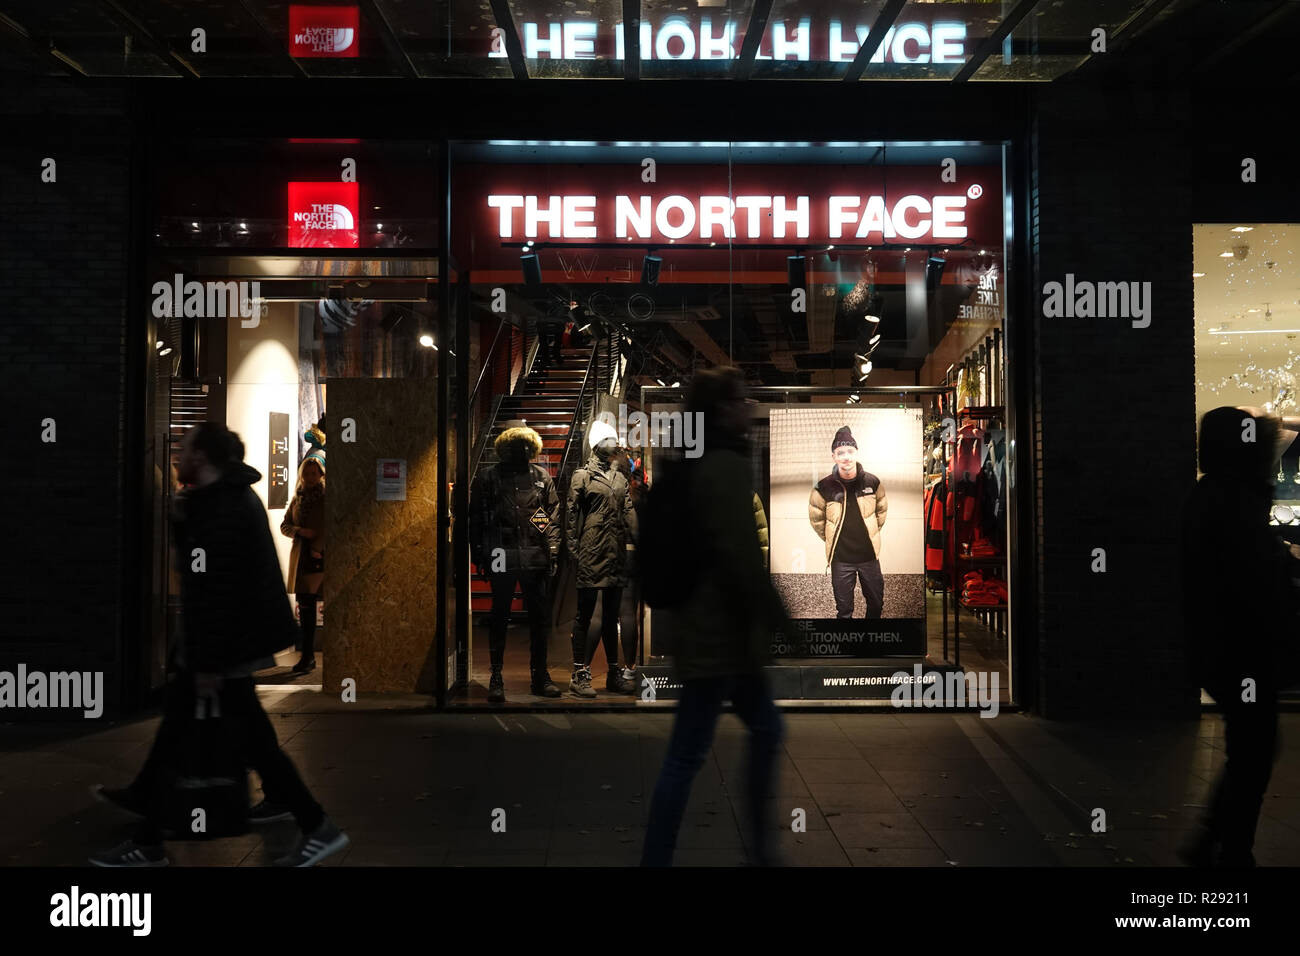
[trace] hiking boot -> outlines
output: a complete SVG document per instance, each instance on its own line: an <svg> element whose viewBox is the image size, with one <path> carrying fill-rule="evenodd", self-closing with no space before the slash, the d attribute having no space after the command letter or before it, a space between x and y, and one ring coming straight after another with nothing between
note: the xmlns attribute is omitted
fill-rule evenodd
<svg viewBox="0 0 1300 956"><path fill-rule="evenodd" d="M595 698L597 695L591 683L591 674L588 668L583 667L573 671L569 687L570 692L573 696L585 698Z"/></svg>
<svg viewBox="0 0 1300 956"><path fill-rule="evenodd" d="M142 804L130 787L122 788L109 788L97 783L90 788L91 795L98 801L115 807L136 818L144 818L144 809Z"/></svg>
<svg viewBox="0 0 1300 956"><path fill-rule="evenodd" d="M350 845L350 839L326 816L317 828L309 834L303 834L293 852L274 861L276 867L311 867Z"/></svg>
<svg viewBox="0 0 1300 956"><path fill-rule="evenodd" d="M635 688L635 684L625 676L625 669L614 667L609 670L607 675L606 688L609 692L624 694L631 693Z"/></svg>
<svg viewBox="0 0 1300 956"><path fill-rule="evenodd" d="M543 670L532 673L531 692L537 696L549 698L557 698L561 696L561 689L553 683L547 671Z"/></svg>
<svg viewBox="0 0 1300 956"><path fill-rule="evenodd" d="M250 824L267 824L291 820L294 818L292 812L286 808L268 801L264 799L249 810L248 820Z"/></svg>
<svg viewBox="0 0 1300 956"><path fill-rule="evenodd" d="M162 867L170 864L162 845L149 846L138 844L133 840L128 840L111 849L89 857L89 861L93 866L109 868L135 868Z"/></svg>
<svg viewBox="0 0 1300 956"><path fill-rule="evenodd" d="M494 670L491 674L488 690L487 700L491 703L501 703L505 702L504 682L501 670Z"/></svg>

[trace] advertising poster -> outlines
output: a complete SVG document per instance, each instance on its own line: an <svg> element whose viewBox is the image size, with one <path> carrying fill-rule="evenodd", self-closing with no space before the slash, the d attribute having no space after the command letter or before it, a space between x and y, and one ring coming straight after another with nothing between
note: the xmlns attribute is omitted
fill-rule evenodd
<svg viewBox="0 0 1300 956"><path fill-rule="evenodd" d="M774 583L795 625L795 633L780 635L772 652L779 658L833 658L925 655L926 649L923 532L922 410L919 405L865 406L826 405L770 409L770 565Z"/></svg>

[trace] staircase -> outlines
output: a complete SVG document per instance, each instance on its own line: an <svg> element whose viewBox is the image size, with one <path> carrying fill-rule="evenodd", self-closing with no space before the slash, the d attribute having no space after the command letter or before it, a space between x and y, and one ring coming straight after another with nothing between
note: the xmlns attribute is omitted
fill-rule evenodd
<svg viewBox="0 0 1300 956"><path fill-rule="evenodd" d="M591 356L591 347L562 350L560 363L547 370L533 369L512 395L503 398L495 420L487 426L491 438L483 449L478 471L495 466L498 460L493 441L506 421L521 419L542 437L543 448L535 462L546 468L558 483L558 472L578 409L579 396ZM486 578L476 573L471 578L471 614L479 614L491 611L491 589ZM512 613L524 611L522 596L518 587L511 607ZM582 449L575 446L570 456L581 456Z"/></svg>

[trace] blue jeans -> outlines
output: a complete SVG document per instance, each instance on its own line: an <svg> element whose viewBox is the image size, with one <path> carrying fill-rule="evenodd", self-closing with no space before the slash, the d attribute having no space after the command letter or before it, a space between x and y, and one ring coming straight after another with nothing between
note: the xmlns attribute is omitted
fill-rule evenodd
<svg viewBox="0 0 1300 956"><path fill-rule="evenodd" d="M764 674L760 674L685 680L668 749L652 799L641 866L671 866L678 832L694 779L709 754L723 702L731 698L736 712L750 730L750 748L744 783L745 797L744 808L752 858L762 866L774 862L770 847L773 832L764 825L765 802L773 788L776 761L782 737L782 719L772 699Z"/></svg>

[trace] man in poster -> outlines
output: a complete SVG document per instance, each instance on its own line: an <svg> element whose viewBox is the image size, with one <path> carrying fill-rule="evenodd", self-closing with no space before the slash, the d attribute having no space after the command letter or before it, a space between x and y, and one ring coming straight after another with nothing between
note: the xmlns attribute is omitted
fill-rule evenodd
<svg viewBox="0 0 1300 956"><path fill-rule="evenodd" d="M836 433L831 448L834 470L815 485L809 500L809 517L813 528L824 541L838 618L847 619L853 616L856 586L860 582L866 602L866 619L881 618L884 601L884 580L880 562L883 544L882 531L888 508L886 493L875 475L865 471L857 461L858 447L849 427L841 426Z"/></svg>

